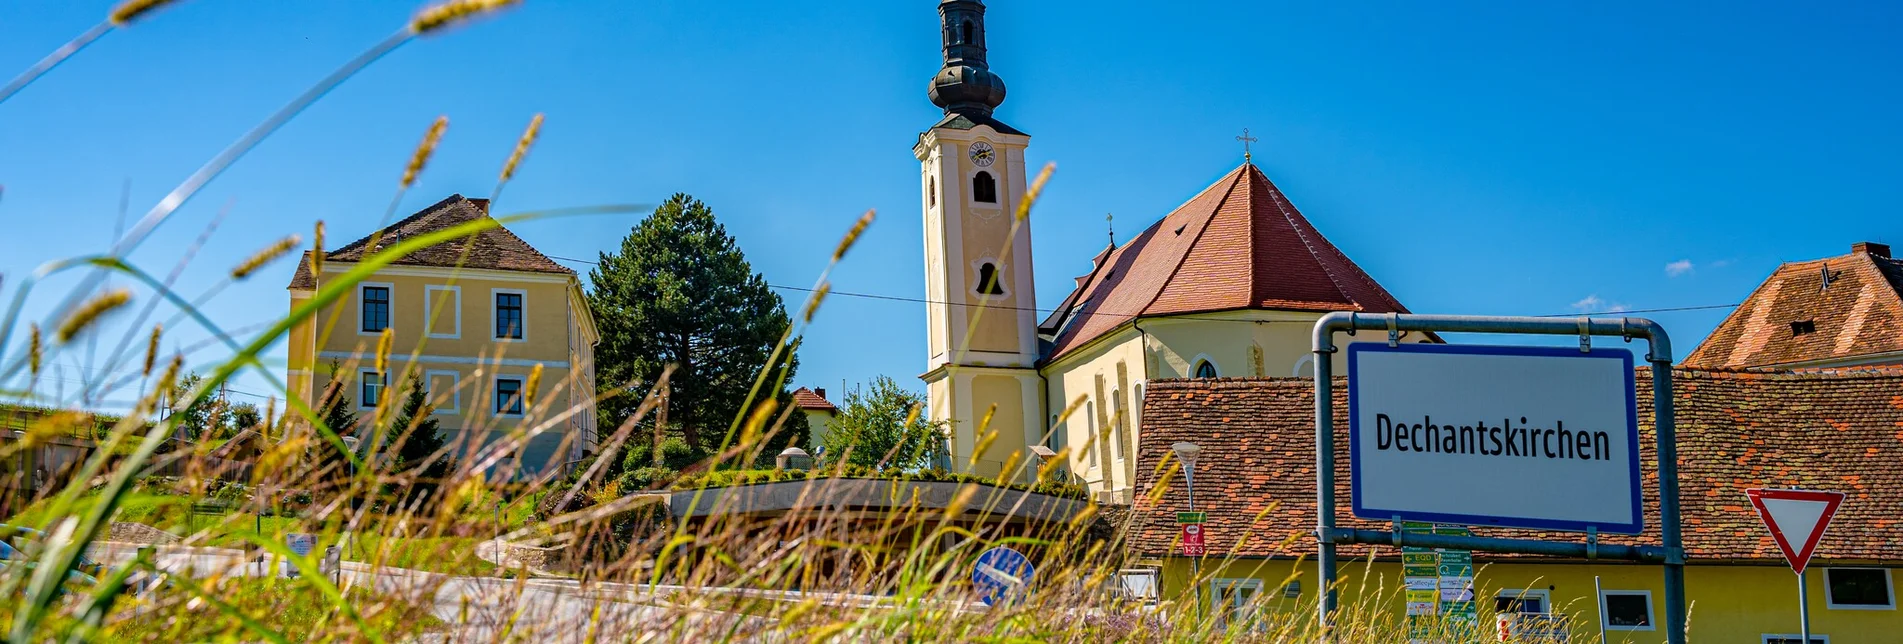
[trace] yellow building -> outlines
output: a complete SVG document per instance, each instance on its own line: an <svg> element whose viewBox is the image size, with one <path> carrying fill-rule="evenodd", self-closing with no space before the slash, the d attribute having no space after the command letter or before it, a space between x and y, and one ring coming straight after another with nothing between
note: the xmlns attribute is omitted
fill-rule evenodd
<svg viewBox="0 0 1903 644"><path fill-rule="evenodd" d="M1903 436L1903 370L1758 373L1678 369L1675 388L1690 642L1796 643L1799 629L1795 578L1743 490L1756 487L1838 490L1849 495L1817 548L1807 574L1813 641L1834 644L1903 641L1903 614L1897 611L1895 576L1903 564ZM1311 619L1318 600L1315 530L1314 388L1311 380L1280 379L1154 381L1147 394L1130 551L1136 563L1160 571L1161 600L1197 601L1219 618L1238 626L1265 612L1295 612L1294 619ZM1479 624L1494 625L1499 614L1539 614L1569 625L1573 642L1595 642L1603 624L1609 642L1664 642L1662 569L1657 565L1474 553ZM1398 548L1360 545L1341 549L1339 600L1344 609L1401 619L1405 602ZM1202 577L1192 582L1190 559L1182 557L1176 513L1190 509L1184 478L1156 474L1177 440L1202 447L1194 478L1195 509L1207 513ZM1603 543L1660 544L1651 416L1641 413L1647 533L1637 538L1605 536ZM1346 405L1337 404L1337 499L1349 498ZM1476 535L1583 542L1584 535L1476 528ZM1345 502L1338 517L1342 528L1388 529L1389 522L1351 518ZM1651 406L1650 378L1642 370L1638 382L1639 406Z"/></svg>
<svg viewBox="0 0 1903 644"><path fill-rule="evenodd" d="M577 461L596 450L594 348L599 336L577 275L539 252L505 228L495 227L467 238L422 249L386 267L352 288L349 294L290 332L287 382L292 392L314 405L335 379L361 418L372 416L378 404L401 404L400 400L384 401L383 391L411 373L426 390L443 432L466 445L482 445L520 429L533 436L496 470L506 475L542 471ZM288 289L292 308L308 300L325 284L355 267L375 240L381 250L402 240L488 217L488 200L453 195L382 230L325 254L320 272L314 272L311 254L306 252ZM374 351L385 328L394 332L387 374L375 371ZM530 375L537 366L543 368L538 391L525 401Z"/></svg>
<svg viewBox="0 0 1903 644"><path fill-rule="evenodd" d="M1033 446L1070 450L1068 468L1104 502L1130 502L1144 388L1150 379L1309 375L1309 332L1317 318L1332 311L1408 312L1403 305L1323 237L1256 166L1246 161L1120 246L1107 247L1089 262L1089 270L1051 314L1038 322L1029 223L1013 216L1027 186L1024 152L1030 137L992 116L1005 97L1003 81L987 67L983 4L974 0L940 2L944 66L931 82L929 94L946 116L919 137L914 152L921 165L928 312L928 410L951 427L953 463L975 462L978 474L1025 478ZM1062 411L1074 405L1077 409L1059 424ZM1418 334L1406 341L1437 341Z"/></svg>

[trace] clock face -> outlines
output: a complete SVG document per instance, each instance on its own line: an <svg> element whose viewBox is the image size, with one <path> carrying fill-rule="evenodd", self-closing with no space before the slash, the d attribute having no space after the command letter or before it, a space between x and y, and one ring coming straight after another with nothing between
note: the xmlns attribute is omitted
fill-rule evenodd
<svg viewBox="0 0 1903 644"><path fill-rule="evenodd" d="M995 162L995 152L993 148L990 144L983 142L976 142L970 145L969 155L973 163L980 167L989 167Z"/></svg>

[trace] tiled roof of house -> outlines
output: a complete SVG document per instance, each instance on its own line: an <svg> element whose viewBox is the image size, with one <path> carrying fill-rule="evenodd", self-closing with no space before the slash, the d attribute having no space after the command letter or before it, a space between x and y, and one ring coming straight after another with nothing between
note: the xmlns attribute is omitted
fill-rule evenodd
<svg viewBox="0 0 1903 644"><path fill-rule="evenodd" d="M1865 355L1903 352L1903 261L1891 258L1888 246L1866 242L1855 245L1851 254L1823 259L1783 264L1684 360L1683 366L1701 368L1749 368L1842 359Z"/></svg>
<svg viewBox="0 0 1903 644"><path fill-rule="evenodd" d="M1760 372L1679 370L1674 371L1684 542L1689 559L1780 561L1779 551L1743 492L1750 487L1806 488L1842 491L1849 495L1816 552L1820 560L1903 562L1903 455L1903 370ZM1240 556L1313 556L1315 547L1314 390L1312 379L1251 379L1155 380L1147 387L1144 403L1131 546L1142 555L1159 556L1173 551L1178 532L1174 512L1187 507L1181 476L1174 476L1155 504L1146 499L1160 479L1155 468L1175 441L1191 441L1203 447L1195 478L1197 509L1208 511L1207 546L1212 557L1233 551ZM1640 538L1647 544L1659 544L1650 376L1641 368L1638 379L1647 533ZM1386 529L1390 523L1349 517L1350 482L1345 381L1335 389L1338 518L1343 527ZM1583 535L1477 528L1478 535L1583 541ZM1399 556L1392 546L1342 546L1344 556ZM1604 543L1636 543L1634 537L1604 535Z"/></svg>
<svg viewBox="0 0 1903 644"><path fill-rule="evenodd" d="M1137 317L1242 309L1313 311L1407 312L1406 308L1338 249L1328 242L1255 165L1245 163L1120 247L1098 256L1090 275L1079 279L1077 288L1039 328L1056 336L1048 357L1053 359Z"/></svg>
<svg viewBox="0 0 1903 644"><path fill-rule="evenodd" d="M499 226L479 232L471 238L461 238L421 249L396 261L396 265L451 267L460 266L468 268L549 273L573 275L574 271L558 264L503 227ZM356 262L363 258L372 238L378 237L378 249L391 246L406 238L447 229L463 223L489 217L487 199L471 199L455 194L383 229L377 234L369 235L325 254L327 261ZM306 252L288 288L301 290L316 288L310 270L309 253Z"/></svg>
<svg viewBox="0 0 1903 644"><path fill-rule="evenodd" d="M825 398L823 389L817 391L804 387L800 387L792 392L792 401L794 406L803 410L822 411L836 411L837 407Z"/></svg>

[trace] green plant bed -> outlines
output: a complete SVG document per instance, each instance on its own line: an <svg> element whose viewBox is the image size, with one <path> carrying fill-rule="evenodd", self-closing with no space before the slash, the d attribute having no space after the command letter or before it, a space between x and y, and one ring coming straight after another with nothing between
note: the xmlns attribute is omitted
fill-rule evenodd
<svg viewBox="0 0 1903 644"><path fill-rule="evenodd" d="M840 469L824 468L812 470L717 470L682 477L672 484L672 489L681 491L699 489L703 487L727 487L829 478L860 479L920 482L947 482L980 484L1077 500L1087 499L1088 493L1083 487L1074 484L1044 481L1031 484L1003 482L987 477L933 469L907 472L882 472L850 465Z"/></svg>

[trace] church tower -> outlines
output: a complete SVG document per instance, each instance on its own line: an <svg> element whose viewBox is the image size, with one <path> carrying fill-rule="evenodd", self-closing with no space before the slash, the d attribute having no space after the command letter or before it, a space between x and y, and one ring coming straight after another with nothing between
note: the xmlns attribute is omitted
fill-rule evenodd
<svg viewBox="0 0 1903 644"><path fill-rule="evenodd" d="M984 21L985 7L979 0L943 0L939 5L944 65L929 83L928 96L945 111L943 119L919 136L913 152L920 163L924 220L928 326L928 408L932 419L947 422L952 434L952 468L990 476L1034 476L1036 462L1026 447L1044 437L1043 399L1037 366L1038 351L1029 221L1018 222L1014 213L1027 188L1023 153L1030 136L994 119L993 110L1005 100L1005 83L987 67ZM997 435L987 442L978 430L988 412L992 417L985 431ZM1002 471L1018 452L1013 471ZM1034 461L1026 475L1025 461Z"/></svg>

